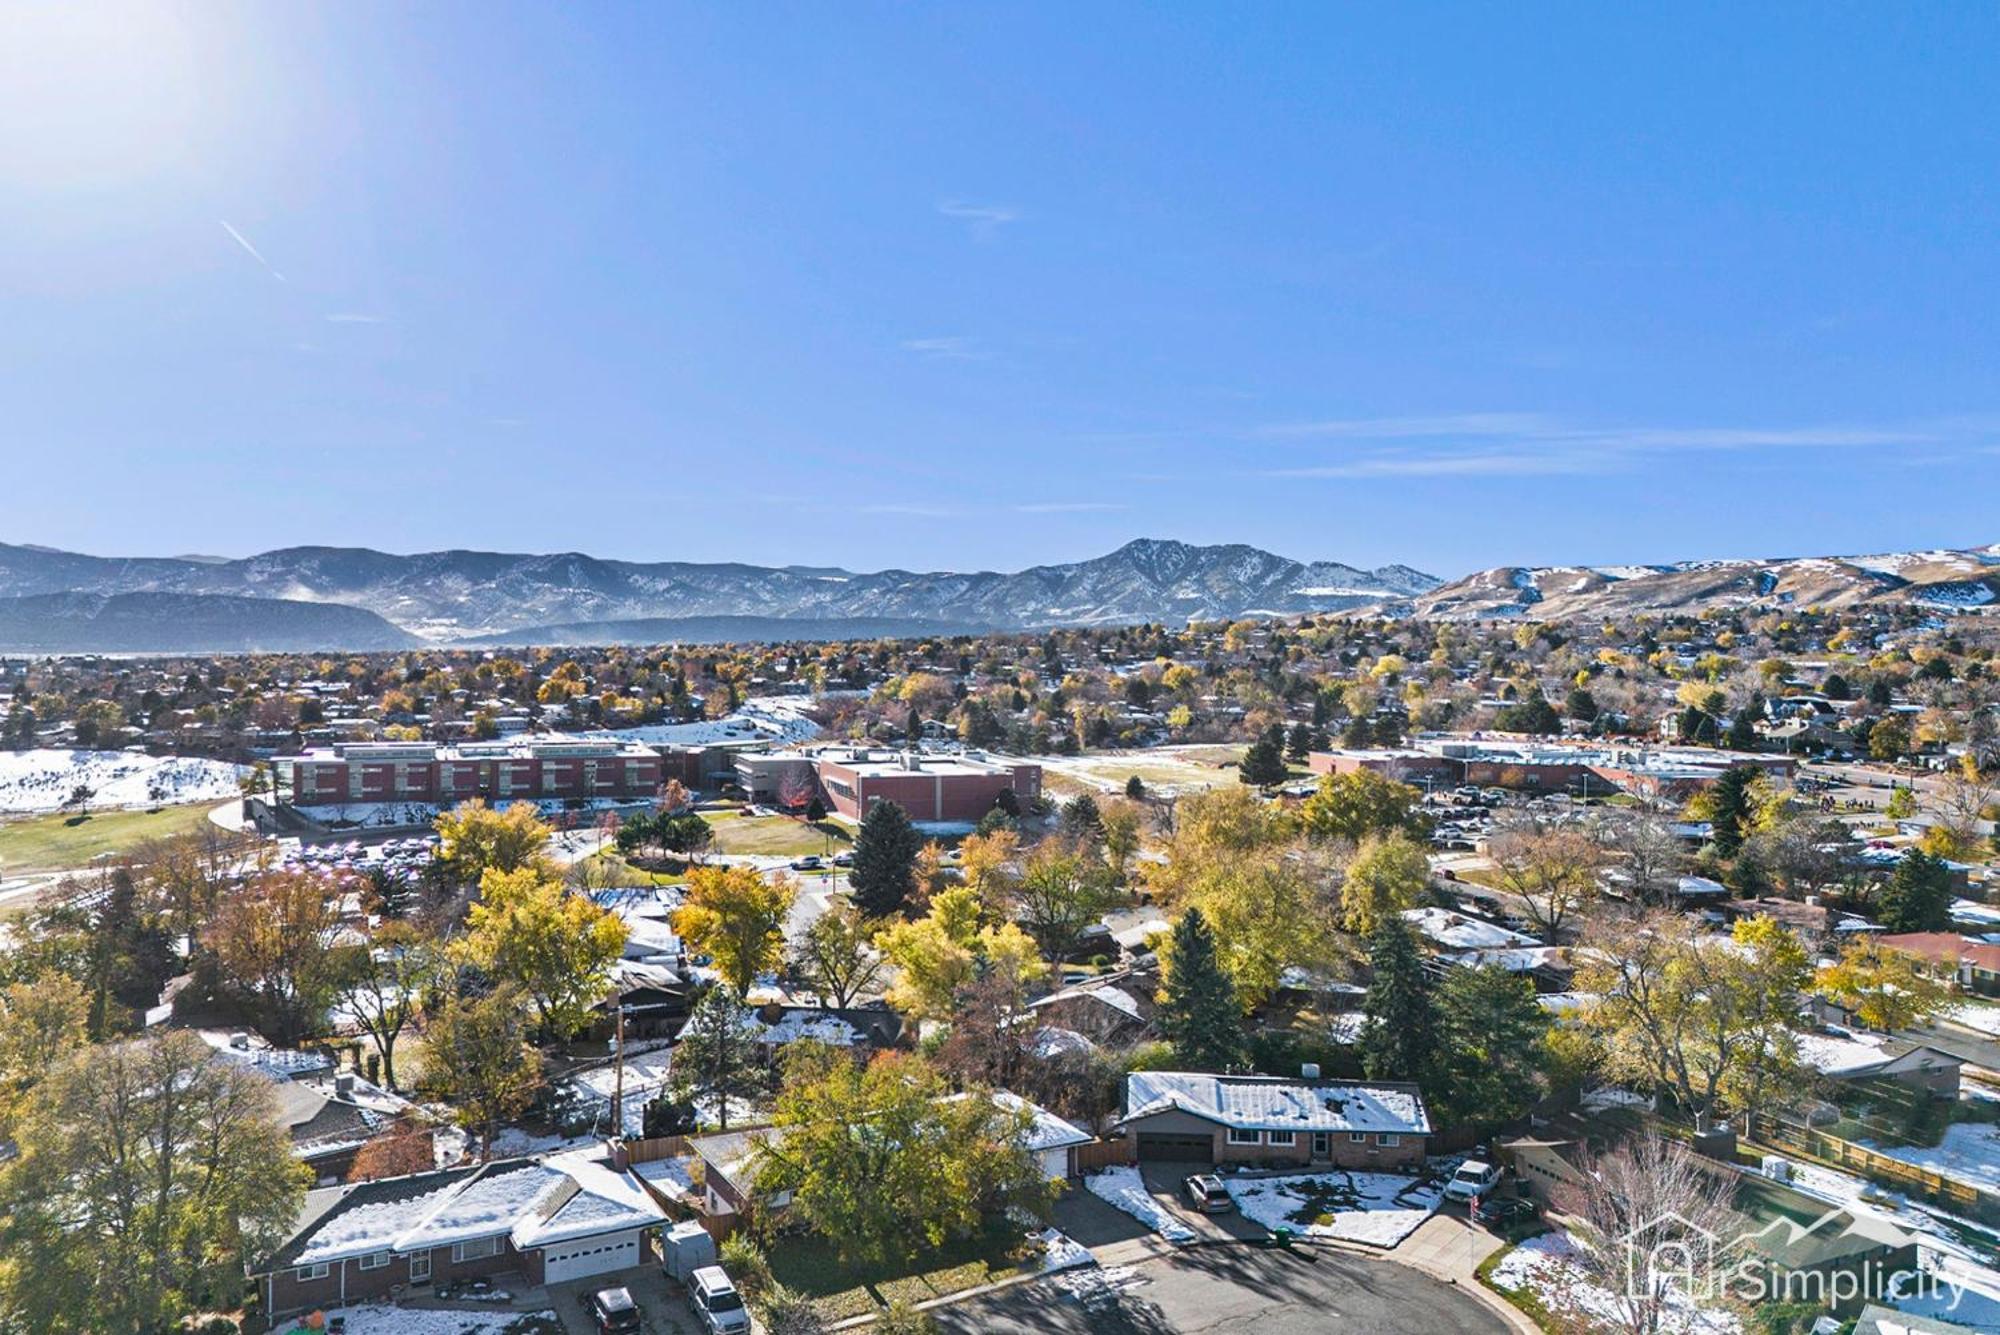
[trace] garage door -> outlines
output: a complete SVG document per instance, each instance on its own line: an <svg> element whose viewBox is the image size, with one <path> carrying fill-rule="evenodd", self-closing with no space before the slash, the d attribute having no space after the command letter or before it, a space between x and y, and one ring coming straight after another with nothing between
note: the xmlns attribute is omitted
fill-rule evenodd
<svg viewBox="0 0 2000 1335"><path fill-rule="evenodd" d="M1180 1135L1140 1133L1137 1140L1138 1157L1143 1160L1155 1160L1211 1162L1213 1157L1213 1140L1211 1136L1199 1135Z"/></svg>
<svg viewBox="0 0 2000 1335"><path fill-rule="evenodd" d="M635 1267L641 1263L640 1236L638 1230L551 1246L544 1249L544 1283L554 1283Z"/></svg>

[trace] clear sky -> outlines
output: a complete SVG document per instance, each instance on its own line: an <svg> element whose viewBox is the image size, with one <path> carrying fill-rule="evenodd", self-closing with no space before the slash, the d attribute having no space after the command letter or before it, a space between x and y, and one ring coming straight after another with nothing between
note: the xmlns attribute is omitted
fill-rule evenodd
<svg viewBox="0 0 2000 1335"><path fill-rule="evenodd" d="M1136 535L1253 543L1297 557L1408 563L1448 576L1486 565L1849 552L2000 542L2000 7L1984 4L1367 5L354 3L0 4L0 538L113 554L244 553L291 543L582 551L613 557L999 569L1099 554Z"/></svg>

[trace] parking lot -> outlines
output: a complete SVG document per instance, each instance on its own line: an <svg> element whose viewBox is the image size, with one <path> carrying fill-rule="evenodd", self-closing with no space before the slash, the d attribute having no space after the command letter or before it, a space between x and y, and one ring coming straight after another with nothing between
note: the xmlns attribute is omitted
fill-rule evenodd
<svg viewBox="0 0 2000 1335"><path fill-rule="evenodd" d="M700 1335L683 1292L668 1280L657 1262L610 1274L548 1286L551 1306L572 1335L597 1335L580 1298L601 1288L623 1286L629 1290L641 1311L644 1335Z"/></svg>

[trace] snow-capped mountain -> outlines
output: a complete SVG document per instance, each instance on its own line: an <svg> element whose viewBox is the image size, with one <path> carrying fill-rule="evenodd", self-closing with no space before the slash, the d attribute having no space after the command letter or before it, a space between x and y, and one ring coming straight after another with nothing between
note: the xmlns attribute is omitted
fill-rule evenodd
<svg viewBox="0 0 2000 1335"><path fill-rule="evenodd" d="M1552 619L1637 612L1697 611L1717 606L1788 606L1833 608L1873 602L1901 602L1955 609L1979 607L2000 600L2000 544L1986 547L1838 557L1688 561L1661 565L1605 566L1497 567L1433 588L1395 609L1423 617L1446 619L1517 617Z"/></svg>
<svg viewBox="0 0 2000 1335"><path fill-rule="evenodd" d="M367 610L429 641L446 641L570 623L701 617L749 617L817 620L867 618L952 627L1020 628L1329 611L1423 594L1440 581L1404 565L1369 571L1331 562L1302 563L1244 545L1201 546L1141 538L1097 559L1012 572L852 572L836 568L607 561L576 553L532 555L452 551L401 556L353 548L301 547L223 562L182 558L102 558L30 547L0 545L0 597L63 593L182 593L340 604Z"/></svg>

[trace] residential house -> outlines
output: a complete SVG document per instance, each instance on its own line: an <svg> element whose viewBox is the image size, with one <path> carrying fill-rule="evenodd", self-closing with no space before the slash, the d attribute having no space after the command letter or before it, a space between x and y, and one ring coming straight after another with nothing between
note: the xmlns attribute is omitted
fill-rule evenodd
<svg viewBox="0 0 2000 1335"><path fill-rule="evenodd" d="M641 1238L667 1217L651 1195L603 1149L592 1148L537 1158L515 1158L311 1191L292 1233L272 1254L249 1266L268 1317L380 1299L412 1289L503 1273L519 1273L531 1284L553 1283L634 1267L645 1257Z"/></svg>
<svg viewBox="0 0 2000 1335"><path fill-rule="evenodd" d="M1419 1088L1408 1083L1323 1081L1310 1070L1302 1078L1150 1071L1127 1076L1123 1115L1113 1129L1131 1138L1137 1158L1262 1166L1325 1164L1346 1168L1401 1170L1422 1164L1432 1128Z"/></svg>
<svg viewBox="0 0 2000 1335"><path fill-rule="evenodd" d="M1985 996L2000 996L2000 944L1970 939L1947 932L1884 935L1877 939L1881 946L1913 957L1928 964L1937 976L1952 979L1961 990Z"/></svg>

